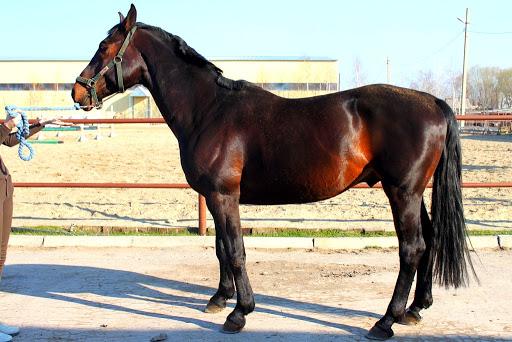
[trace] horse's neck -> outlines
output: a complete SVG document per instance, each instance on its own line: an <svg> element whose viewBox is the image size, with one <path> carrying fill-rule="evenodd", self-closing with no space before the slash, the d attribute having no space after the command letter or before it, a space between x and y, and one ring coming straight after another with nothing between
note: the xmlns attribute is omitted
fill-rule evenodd
<svg viewBox="0 0 512 342"><path fill-rule="evenodd" d="M204 120L209 114L212 106L219 98L222 92L216 84L214 80L214 76L205 71L198 69L177 66L175 65L171 66L166 63L160 63L147 60L149 71L149 78L147 86L151 93L162 115L173 132L180 141L187 140L199 127Z"/></svg>

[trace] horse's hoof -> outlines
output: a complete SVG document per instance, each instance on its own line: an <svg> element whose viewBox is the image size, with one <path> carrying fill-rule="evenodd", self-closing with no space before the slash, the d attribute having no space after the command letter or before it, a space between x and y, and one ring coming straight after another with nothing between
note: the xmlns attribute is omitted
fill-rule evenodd
<svg viewBox="0 0 512 342"><path fill-rule="evenodd" d="M226 305L222 306L214 302L210 301L207 305L204 311L206 313L218 313L222 311L226 308Z"/></svg>
<svg viewBox="0 0 512 342"><path fill-rule="evenodd" d="M226 320L223 326L222 331L224 333L230 334L234 334L238 333L242 330L245 325L246 321L244 316L241 316L241 319L234 319L232 315L230 314ZM235 322L235 320L237 321L239 322Z"/></svg>
<svg viewBox="0 0 512 342"><path fill-rule="evenodd" d="M373 340L385 340L391 338L394 334L393 330L390 328L386 329L381 327L378 325L374 325L367 334L366 338Z"/></svg>
<svg viewBox="0 0 512 342"><path fill-rule="evenodd" d="M422 318L418 312L408 309L401 317L397 322L398 324L405 325L417 325L422 319Z"/></svg>

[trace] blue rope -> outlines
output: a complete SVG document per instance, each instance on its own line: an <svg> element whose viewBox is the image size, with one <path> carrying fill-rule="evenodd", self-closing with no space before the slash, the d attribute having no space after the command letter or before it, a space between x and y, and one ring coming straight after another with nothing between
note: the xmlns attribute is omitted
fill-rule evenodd
<svg viewBox="0 0 512 342"><path fill-rule="evenodd" d="M7 113L11 118L14 118L21 114L21 119L17 126L18 130L17 131L16 136L19 141L19 145L18 154L21 159L25 161L29 161L34 157L35 153L33 148L26 138L27 138L30 132L29 123L28 118L25 111L60 111L77 110L81 109L80 104L74 102L73 106L55 107L44 106L36 107L38 106L26 107L6 106L5 109ZM25 147L30 152L26 155L23 150ZM17 110L22 111L18 114Z"/></svg>
<svg viewBox="0 0 512 342"><path fill-rule="evenodd" d="M19 110L24 111L62 111L73 110L77 110L81 109L81 108L80 104L76 103L75 102L73 106L53 107L48 106L44 107L39 107L35 106L29 107L18 107Z"/></svg>
<svg viewBox="0 0 512 342"><path fill-rule="evenodd" d="M16 136L19 142L18 154L21 159L25 161L30 161L34 157L35 153L34 149L31 145L26 139L30 133L29 122L28 118L25 112L18 113L16 110L19 109L15 106L6 106L5 109L9 117L14 118L21 114L21 119L16 126L18 129L16 133ZM29 153L25 156L23 149L28 148Z"/></svg>

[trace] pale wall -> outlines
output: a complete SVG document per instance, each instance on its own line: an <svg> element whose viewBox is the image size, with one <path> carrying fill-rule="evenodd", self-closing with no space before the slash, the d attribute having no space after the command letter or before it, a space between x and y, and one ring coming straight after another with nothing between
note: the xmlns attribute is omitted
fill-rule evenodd
<svg viewBox="0 0 512 342"><path fill-rule="evenodd" d="M234 79L243 79L256 83L338 83L338 61L283 60L220 60L213 60L213 63L223 70L226 77ZM0 83L74 83L75 79L85 67L89 61L0 61ZM62 106L71 105L70 90L61 91L39 90L23 91L5 90L0 92L0 102L1 108L9 104L20 106ZM129 97L124 94L116 96L105 104L104 111L110 111L111 107L114 113L120 113L122 117L131 117L132 113L129 104ZM286 97L304 97L325 94L333 91L306 91L302 90L294 91L289 90L285 91L273 91L278 95ZM158 110L152 100L152 116L159 116Z"/></svg>

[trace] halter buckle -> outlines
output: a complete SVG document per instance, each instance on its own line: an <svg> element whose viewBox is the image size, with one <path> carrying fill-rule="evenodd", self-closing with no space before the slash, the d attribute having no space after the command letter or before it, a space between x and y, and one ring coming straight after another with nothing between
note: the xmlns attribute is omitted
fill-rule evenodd
<svg viewBox="0 0 512 342"><path fill-rule="evenodd" d="M86 87L92 88L94 87L97 82L98 81L96 81L92 79L88 79L86 85L88 86Z"/></svg>

